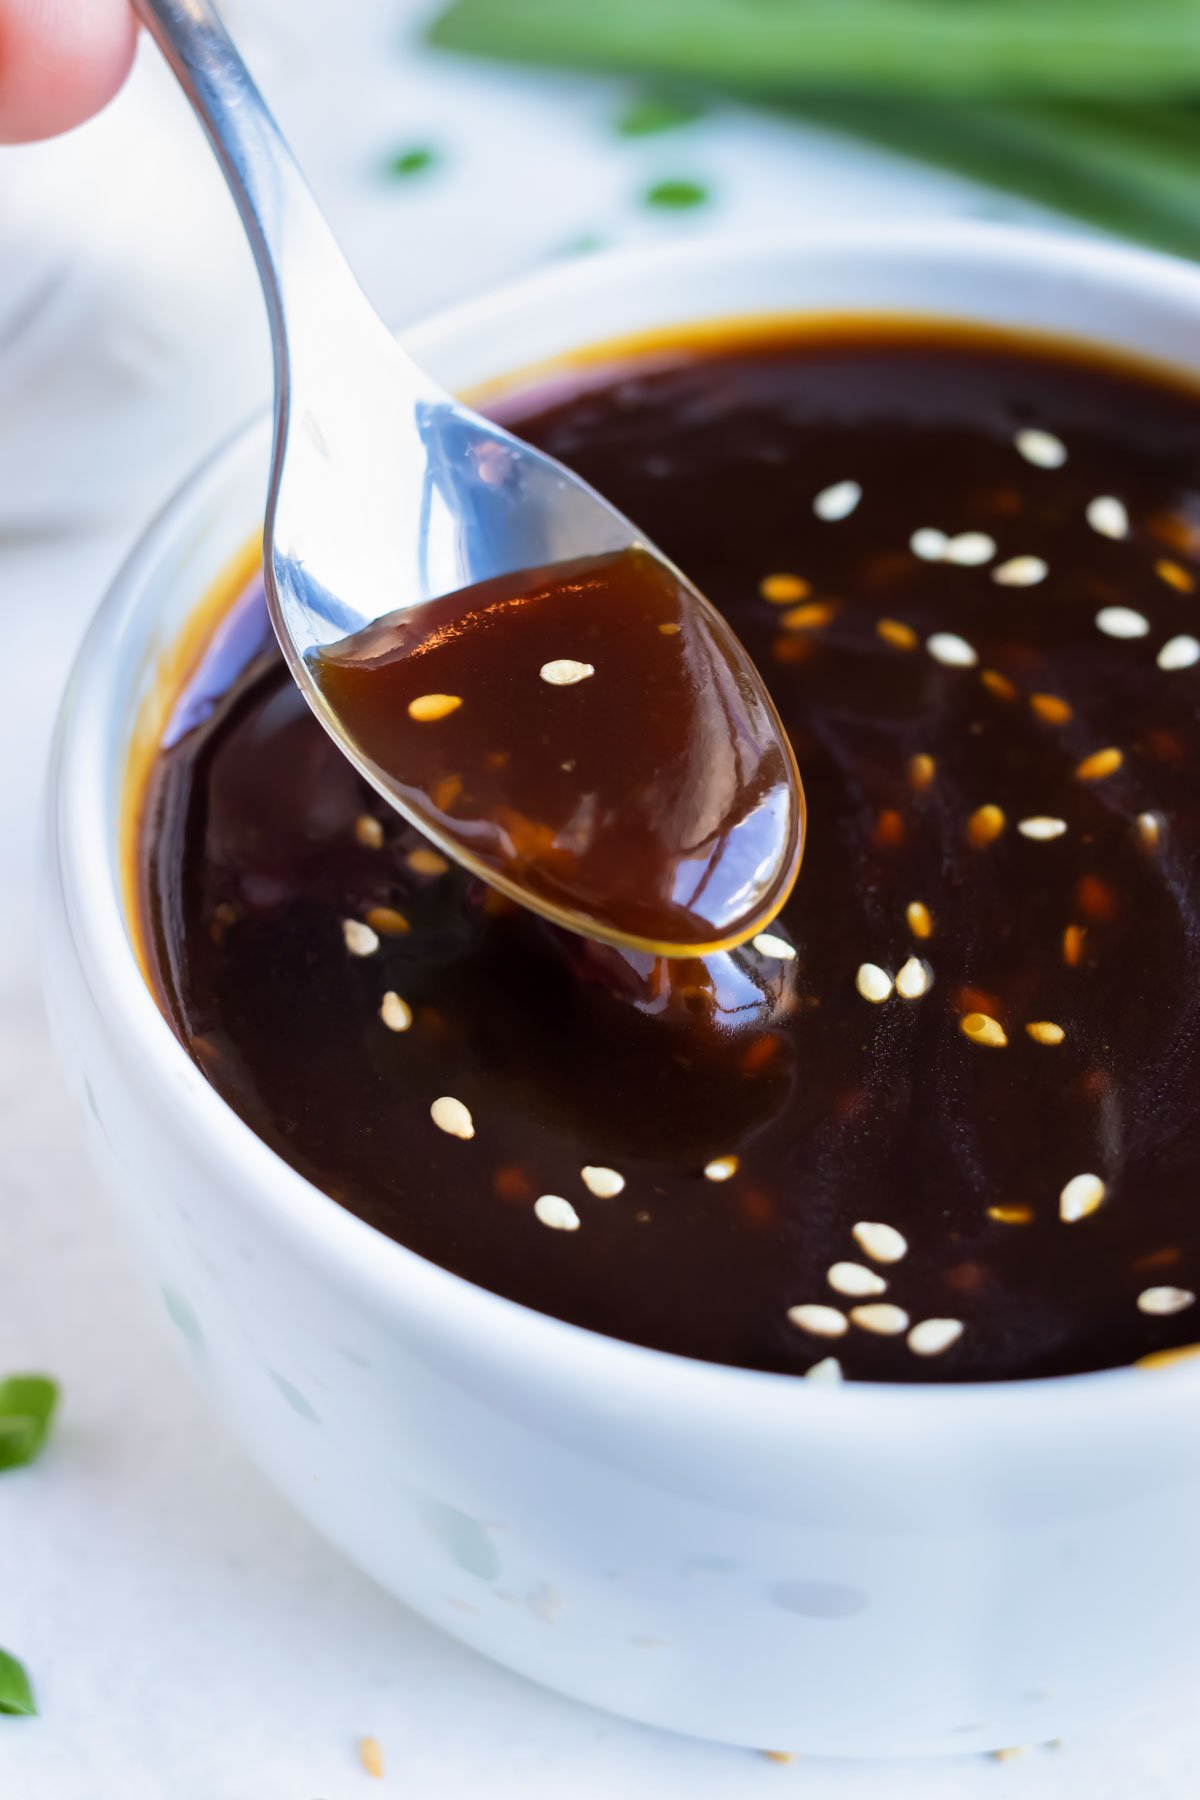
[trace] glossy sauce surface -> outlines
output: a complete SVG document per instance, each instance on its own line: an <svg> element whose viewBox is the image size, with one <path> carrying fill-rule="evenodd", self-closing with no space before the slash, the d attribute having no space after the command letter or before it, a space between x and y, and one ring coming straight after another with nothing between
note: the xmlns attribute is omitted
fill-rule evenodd
<svg viewBox="0 0 1200 1800"><path fill-rule="evenodd" d="M515 898L547 907L556 918L645 949L694 952L740 942L774 917L794 882L802 845L802 802L786 739L753 669L729 628L657 556L637 549L495 580L398 613L315 656L313 671L341 725L408 809L445 844L468 855L477 871L504 877Z"/></svg>
<svg viewBox="0 0 1200 1800"><path fill-rule="evenodd" d="M570 464L640 523L725 613L767 679L804 771L810 833L799 884L770 930L736 952L672 964L581 945L457 871L395 817L329 742L281 666L257 591L235 607L182 698L146 795L141 847L146 946L164 1008L212 1083L265 1140L337 1199L417 1251L477 1282L578 1324L693 1356L826 1378L986 1380L1125 1364L1200 1339L1200 604L1200 401L1181 388L1055 351L884 327L678 353L509 403L504 420Z"/></svg>

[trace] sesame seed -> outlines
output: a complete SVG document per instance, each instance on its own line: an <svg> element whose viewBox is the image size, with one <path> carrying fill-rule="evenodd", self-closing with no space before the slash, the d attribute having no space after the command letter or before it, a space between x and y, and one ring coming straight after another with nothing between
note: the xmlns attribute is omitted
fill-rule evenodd
<svg viewBox="0 0 1200 1800"><path fill-rule="evenodd" d="M846 1261L833 1263L826 1274L830 1286L843 1295L861 1297L877 1295L886 1291L887 1283L883 1278L862 1264Z"/></svg>
<svg viewBox="0 0 1200 1800"><path fill-rule="evenodd" d="M711 1159L705 1166L703 1172L706 1179L715 1182L723 1182L729 1179L738 1171L739 1159L736 1155L730 1154Z"/></svg>
<svg viewBox="0 0 1200 1800"><path fill-rule="evenodd" d="M919 998L925 994L930 983L930 972L928 966L920 959L914 956L908 959L897 973L895 980L896 991L902 998L907 1000Z"/></svg>
<svg viewBox="0 0 1200 1800"><path fill-rule="evenodd" d="M1187 633L1172 638L1163 645L1156 658L1157 666L1164 671L1176 671L1192 667L1200 660L1200 641Z"/></svg>
<svg viewBox="0 0 1200 1800"><path fill-rule="evenodd" d="M933 933L933 919L928 907L919 900L908 903L905 916L908 927L913 936L919 939L928 939Z"/></svg>
<svg viewBox="0 0 1200 1800"><path fill-rule="evenodd" d="M374 1778L382 1780L384 1772L383 1753L378 1739L369 1736L360 1739L358 1746L360 1760L365 1771Z"/></svg>
<svg viewBox="0 0 1200 1800"><path fill-rule="evenodd" d="M895 1336L905 1331L909 1324L908 1314L901 1308L891 1303L877 1302L851 1308L849 1315L851 1322L859 1328L876 1335Z"/></svg>
<svg viewBox="0 0 1200 1800"><path fill-rule="evenodd" d="M910 548L915 555L922 560L939 562L943 559L949 540L946 534L936 528L926 527L914 531L910 539Z"/></svg>
<svg viewBox="0 0 1200 1800"><path fill-rule="evenodd" d="M977 653L967 641L957 634L946 632L938 632L929 637L926 642L927 651L935 660L947 667L972 667L978 662Z"/></svg>
<svg viewBox="0 0 1200 1800"><path fill-rule="evenodd" d="M1088 524L1096 533L1111 539L1121 539L1127 536L1129 527L1128 514L1122 502L1113 496L1098 496L1088 503L1084 514Z"/></svg>
<svg viewBox="0 0 1200 1800"><path fill-rule="evenodd" d="M860 1221L853 1226L851 1235L862 1251L874 1261L890 1264L902 1260L908 1249L907 1241L897 1229L887 1223Z"/></svg>
<svg viewBox="0 0 1200 1800"><path fill-rule="evenodd" d="M576 684L591 677L595 671L593 665L572 659L556 659L543 664L539 672L542 680L552 686L568 686Z"/></svg>
<svg viewBox="0 0 1200 1800"><path fill-rule="evenodd" d="M384 994L380 1009L380 1016L387 1029L397 1033L405 1032L412 1026L413 1016L410 1006L395 992L390 990Z"/></svg>
<svg viewBox="0 0 1200 1800"><path fill-rule="evenodd" d="M917 646L919 638L915 630L903 622L889 618L882 618L877 621L875 629L878 636L898 649L909 651Z"/></svg>
<svg viewBox="0 0 1200 1800"><path fill-rule="evenodd" d="M592 1194L600 1199L611 1199L619 1195L625 1187L625 1178L616 1171L605 1166L585 1165L580 1171L581 1179Z"/></svg>
<svg viewBox="0 0 1200 1800"><path fill-rule="evenodd" d="M1115 772L1122 766L1124 759L1123 752L1114 746L1094 752L1077 765L1074 773L1076 778L1083 781L1094 781L1103 779Z"/></svg>
<svg viewBox="0 0 1200 1800"><path fill-rule="evenodd" d="M1106 1185L1102 1179L1094 1174L1081 1174L1070 1179L1062 1188L1059 1199L1059 1217L1065 1224L1078 1222L1093 1213L1102 1205L1107 1193Z"/></svg>
<svg viewBox="0 0 1200 1800"><path fill-rule="evenodd" d="M907 1337L908 1348L915 1354L921 1356L941 1355L963 1335L964 1326L962 1321L949 1318L929 1318L913 1326Z"/></svg>
<svg viewBox="0 0 1200 1800"><path fill-rule="evenodd" d="M887 1000L892 991L892 978L885 970L873 963L863 962L856 972L855 983L857 990L862 997L873 1004L880 1004Z"/></svg>
<svg viewBox="0 0 1200 1800"><path fill-rule="evenodd" d="M574 1231L580 1228L580 1218L573 1205L563 1197L551 1194L544 1194L535 1201L533 1210L538 1221L550 1229L561 1231Z"/></svg>
<svg viewBox="0 0 1200 1800"><path fill-rule="evenodd" d="M1065 1032L1061 1026L1051 1021L1036 1021L1025 1024L1026 1034L1036 1043L1048 1046L1055 1046L1064 1042Z"/></svg>
<svg viewBox="0 0 1200 1800"><path fill-rule="evenodd" d="M833 1338L843 1336L848 1328L847 1320L839 1310L829 1305L808 1303L790 1307L787 1312L787 1317L792 1324L811 1335Z"/></svg>
<svg viewBox="0 0 1200 1800"><path fill-rule="evenodd" d="M995 1222L1007 1225L1025 1225L1033 1222L1034 1214L1032 1207L1022 1204L1002 1205L992 1205L986 1209L987 1217Z"/></svg>
<svg viewBox="0 0 1200 1800"><path fill-rule="evenodd" d="M1102 608L1096 615L1095 622L1101 632L1116 639L1130 640L1144 637L1150 630L1149 622L1143 615L1126 606L1114 605Z"/></svg>
<svg viewBox="0 0 1200 1800"><path fill-rule="evenodd" d="M1138 1295L1137 1304L1140 1311L1150 1316L1170 1316L1187 1309L1195 1303L1196 1297L1191 1291L1173 1286L1160 1286L1145 1289Z"/></svg>
<svg viewBox="0 0 1200 1800"><path fill-rule="evenodd" d="M381 936L401 936L409 933L410 927L408 919L396 909L384 906L370 908L367 914L368 925Z"/></svg>
<svg viewBox="0 0 1200 1800"><path fill-rule="evenodd" d="M991 669L983 669L980 675L980 681L994 697L1004 701L1012 701L1017 697L1018 689L1011 680L999 672Z"/></svg>
<svg viewBox="0 0 1200 1800"><path fill-rule="evenodd" d="M1004 562L992 570L992 580L999 585L1009 587L1028 587L1040 583L1048 573L1048 566L1042 558L1032 555L1019 555Z"/></svg>
<svg viewBox="0 0 1200 1800"><path fill-rule="evenodd" d="M983 565L996 555L996 544L990 536L981 532L966 532L950 538L945 546L944 560L953 565L969 567Z"/></svg>
<svg viewBox="0 0 1200 1800"><path fill-rule="evenodd" d="M451 1096L441 1096L432 1103L430 1110L432 1120L439 1129L449 1135L465 1141L474 1138L474 1125L471 1113L461 1101Z"/></svg>
<svg viewBox="0 0 1200 1800"><path fill-rule="evenodd" d="M981 806L972 813L967 823L967 839L973 847L983 847L998 838L1005 830L1007 821L1001 808L991 803Z"/></svg>
<svg viewBox="0 0 1200 1800"><path fill-rule="evenodd" d="M836 522L848 517L856 508L862 496L861 486L854 480L842 480L824 489L815 496L812 504L814 514L823 521Z"/></svg>
<svg viewBox="0 0 1200 1800"><path fill-rule="evenodd" d="M1070 722L1073 715L1073 709L1067 701L1057 696L1047 693L1033 693L1029 699L1030 707L1038 717L1048 724L1063 725Z"/></svg>
<svg viewBox="0 0 1200 1800"><path fill-rule="evenodd" d="M460 708L463 703L461 697L447 694L431 693L415 697L408 705L407 710L410 717L417 722L435 722L451 714Z"/></svg>
<svg viewBox="0 0 1200 1800"><path fill-rule="evenodd" d="M918 792L926 789L933 781L936 771L936 763L933 757L925 753L918 753L909 758L908 773L910 783Z"/></svg>
<svg viewBox="0 0 1200 1800"><path fill-rule="evenodd" d="M1200 1344L1192 1344L1154 1352L1135 1360L1133 1367L1146 1370L1158 1369L1194 1359L1200 1355Z"/></svg>
<svg viewBox="0 0 1200 1800"><path fill-rule="evenodd" d="M1178 592L1191 593L1195 587L1195 578L1181 565L1168 559L1160 559L1154 564L1155 572L1159 578Z"/></svg>
<svg viewBox="0 0 1200 1800"><path fill-rule="evenodd" d="M415 873L428 876L439 876L445 873L449 866L447 859L431 848L422 846L412 850L406 858L407 866Z"/></svg>
<svg viewBox="0 0 1200 1800"><path fill-rule="evenodd" d="M354 829L355 837L359 844L366 848L377 849L382 846L384 840L383 825L372 816L363 814L356 819Z"/></svg>
<svg viewBox="0 0 1200 1800"><path fill-rule="evenodd" d="M1138 815L1136 823L1139 837L1145 848L1156 848L1160 841L1163 823L1162 815L1148 811Z"/></svg>
<svg viewBox="0 0 1200 1800"><path fill-rule="evenodd" d="M1016 434L1014 441L1018 453L1031 465L1045 469L1054 469L1062 466L1067 458L1066 447L1055 435L1038 428L1024 428Z"/></svg>
<svg viewBox="0 0 1200 1800"><path fill-rule="evenodd" d="M752 940L753 948L763 956L784 961L795 960L797 953L794 947L784 939L770 932L760 932Z"/></svg>
<svg viewBox="0 0 1200 1800"><path fill-rule="evenodd" d="M843 1381L843 1373L840 1362L835 1357L826 1357L810 1366L805 1372L805 1379L821 1384L837 1384Z"/></svg>
<svg viewBox="0 0 1200 1800"><path fill-rule="evenodd" d="M354 919L343 919L342 924L342 932L345 945L351 955L364 957L375 953L379 947L379 938L376 932L368 925Z"/></svg>
<svg viewBox="0 0 1200 1800"><path fill-rule="evenodd" d="M999 1021L987 1014L976 1011L964 1015L960 1021L960 1029L973 1043L986 1047L1005 1047L1008 1041L1005 1031Z"/></svg>
<svg viewBox="0 0 1200 1800"><path fill-rule="evenodd" d="M1067 833L1067 823L1061 819L1042 815L1037 815L1019 821L1017 828L1020 833L1029 840L1039 842L1051 841Z"/></svg>
<svg viewBox="0 0 1200 1800"><path fill-rule="evenodd" d="M660 634L669 636L679 634L682 628L678 621L666 621L659 624L657 629Z"/></svg>
<svg viewBox="0 0 1200 1800"><path fill-rule="evenodd" d="M1076 967L1081 962L1086 934L1086 928L1075 924L1070 924L1065 928L1063 936L1063 952L1064 962L1069 966Z"/></svg>
<svg viewBox="0 0 1200 1800"><path fill-rule="evenodd" d="M813 601L796 606L783 615L779 622L784 629L792 631L815 629L828 625L833 618L833 608L828 602Z"/></svg>
<svg viewBox="0 0 1200 1800"><path fill-rule="evenodd" d="M759 585L759 591L762 597L772 604L790 604L807 598L811 591L810 583L791 573L775 573L764 576Z"/></svg>

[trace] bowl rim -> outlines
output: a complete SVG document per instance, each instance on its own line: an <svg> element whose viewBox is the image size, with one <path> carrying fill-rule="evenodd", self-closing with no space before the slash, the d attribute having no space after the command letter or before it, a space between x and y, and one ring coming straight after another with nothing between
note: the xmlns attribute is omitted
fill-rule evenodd
<svg viewBox="0 0 1200 1800"><path fill-rule="evenodd" d="M965 1382L847 1382L826 1387L794 1374L715 1363L622 1340L535 1310L444 1269L363 1221L309 1181L259 1138L206 1080L163 1015L143 976L126 924L103 747L112 723L114 650L130 634L138 641L143 592L239 456L251 454L270 426L264 408L232 430L163 504L113 577L77 651L62 702L48 765L45 851L46 903L57 916L117 1054L173 1136L318 1277L359 1291L379 1313L418 1312L468 1349L519 1360L594 1392L619 1393L650 1412L685 1406L736 1413L755 1426L795 1429L798 1405L832 1429L891 1437L921 1421L959 1429L966 1420L1023 1433L1060 1426L1066 1412L1083 1423L1125 1408L1169 1413L1200 1391L1200 1357L1157 1370L1151 1382L1133 1365L1063 1376ZM530 300L562 302L607 281L646 281L665 269L702 272L718 259L853 251L884 262L899 255L990 262L1018 279L1035 268L1173 294L1200 314L1200 268L1156 252L1057 230L951 220L842 225L766 235L723 233L596 254L542 268L405 327L402 340L417 358L440 342L475 331Z"/></svg>

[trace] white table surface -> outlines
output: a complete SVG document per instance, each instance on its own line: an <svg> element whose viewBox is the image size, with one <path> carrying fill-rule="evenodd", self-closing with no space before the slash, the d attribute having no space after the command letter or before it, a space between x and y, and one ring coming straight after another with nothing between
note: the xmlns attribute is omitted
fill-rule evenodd
<svg viewBox="0 0 1200 1800"><path fill-rule="evenodd" d="M982 1759L884 1766L799 1760L790 1766L628 1725L544 1693L442 1637L371 1585L293 1516L193 1392L89 1169L46 1035L37 982L35 859L38 781L54 708L79 632L139 525L194 461L266 391L266 345L246 253L207 154L153 57L145 54L132 87L105 119L56 144L0 154L0 630L6 676L0 752L0 1371L43 1368L62 1380L65 1399L52 1445L34 1468L0 1476L0 1644L28 1662L42 1706L38 1720L0 1719L0 1800L343 1800L379 1792L452 1800L806 1796L827 1800L969 1800L1001 1793L1031 1800L1186 1800L1200 1787L1200 1715L1110 1719L1094 1737L1001 1765ZM593 234L607 241L828 217L1025 212L1016 204L853 144L730 108L663 137L621 141L610 128L629 84L483 67L422 51L414 39L423 8L399 0L232 0L228 11L373 296L397 320L534 264ZM654 216L638 200L648 183L672 175L711 183L713 204L697 213ZM417 142L438 147L439 166L404 183L380 177L387 152ZM385 1747L386 1780L372 1783L354 1747L369 1732Z"/></svg>

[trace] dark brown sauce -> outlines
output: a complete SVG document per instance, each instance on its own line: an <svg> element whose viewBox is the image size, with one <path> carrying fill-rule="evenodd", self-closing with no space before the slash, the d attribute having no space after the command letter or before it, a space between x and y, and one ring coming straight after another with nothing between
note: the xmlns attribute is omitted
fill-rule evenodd
<svg viewBox="0 0 1200 1800"><path fill-rule="evenodd" d="M149 784L141 841L146 946L164 1008L214 1086L269 1145L339 1201L413 1249L489 1288L594 1329L697 1357L800 1374L835 1357L850 1377L886 1380L1000 1379L1120 1365L1200 1338L1200 698L1200 400L1184 388L1062 352L880 327L877 335L803 334L697 354L509 406L505 420L570 464L640 523L716 603L766 676L805 773L810 835L800 882L767 937L732 953L671 964L591 947L534 919L444 861L361 780L315 722L280 663L257 588L244 596L183 697Z"/></svg>
<svg viewBox="0 0 1200 1800"><path fill-rule="evenodd" d="M398 613L323 651L312 663L319 685L343 727L412 815L483 874L503 879L510 893L606 937L669 953L690 953L740 942L771 920L793 885L802 846L802 806L786 739L756 675L732 632L656 556L636 549L494 580Z"/></svg>

